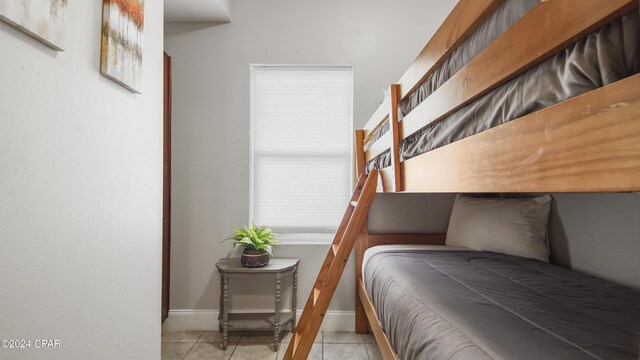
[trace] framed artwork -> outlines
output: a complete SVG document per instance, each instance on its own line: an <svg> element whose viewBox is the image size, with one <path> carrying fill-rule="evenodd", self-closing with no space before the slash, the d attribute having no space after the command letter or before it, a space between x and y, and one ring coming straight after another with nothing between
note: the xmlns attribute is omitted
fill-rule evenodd
<svg viewBox="0 0 640 360"><path fill-rule="evenodd" d="M0 0L0 19L8 23L58 51L63 51L65 44L66 16L68 0Z"/></svg>
<svg viewBox="0 0 640 360"><path fill-rule="evenodd" d="M103 0L102 44L101 49L101 73L105 76L120 84L135 93L140 93L143 52L144 14L144 0Z"/></svg>

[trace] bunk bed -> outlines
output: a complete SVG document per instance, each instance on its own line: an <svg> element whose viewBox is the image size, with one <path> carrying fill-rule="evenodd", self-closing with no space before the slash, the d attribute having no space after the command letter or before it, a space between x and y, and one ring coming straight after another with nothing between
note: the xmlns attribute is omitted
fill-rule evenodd
<svg viewBox="0 0 640 360"><path fill-rule="evenodd" d="M640 85L638 0L460 0L436 33L397 83L390 86L388 95L364 127L355 133L358 184L312 292L284 359L305 359L353 246L356 250L356 333L373 332L384 359L534 359L547 358L570 359L594 358L637 359L640 345L640 291L584 275L540 261L506 254L451 247L445 234L369 234L366 213L376 191L381 192L485 193L640 192Z"/></svg>
<svg viewBox="0 0 640 360"><path fill-rule="evenodd" d="M380 169L379 192L522 193L571 192L628 192L640 190L640 99L638 1L460 1L399 82L390 87L388 96L362 130L356 130L358 173ZM640 323L640 292L534 260L487 252L457 251L445 245L446 234L369 234L365 222L356 243L357 271L356 332L365 333L371 326L384 359L547 358L638 358ZM538 298L537 302L520 303L511 300ZM421 264L419 277L415 275L417 264ZM491 272L481 264L492 263ZM523 285L512 279L527 279Z"/></svg>

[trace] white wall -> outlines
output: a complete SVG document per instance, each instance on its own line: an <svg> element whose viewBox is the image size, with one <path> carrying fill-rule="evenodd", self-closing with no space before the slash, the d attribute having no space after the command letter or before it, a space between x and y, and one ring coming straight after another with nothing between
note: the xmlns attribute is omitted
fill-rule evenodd
<svg viewBox="0 0 640 360"><path fill-rule="evenodd" d="M553 194L554 200L551 216L549 233L551 250L551 261L556 264L634 287L640 288L640 224L640 193L613 194Z"/></svg>
<svg viewBox="0 0 640 360"><path fill-rule="evenodd" d="M354 124L361 128L382 100L382 90L400 77L453 7L455 0L405 0L400 2L377 0L328 0L324 1L276 0L244 0L232 2L233 23L221 25L185 24L167 24L165 31L165 48L173 58L174 76L173 137L172 242L171 309L218 309L218 276L213 265L216 259L230 255L230 243L220 244L230 231L229 227L247 223L249 215L249 63L299 64L331 64L354 65ZM327 250L327 246L302 246L282 245L277 250L277 257L301 257L299 297L305 300ZM235 297L236 309L268 309L273 298L270 285ZM349 311L354 309L353 265L349 266L331 307L335 310Z"/></svg>
<svg viewBox="0 0 640 360"><path fill-rule="evenodd" d="M155 0L146 2L142 95L135 95L99 74L102 1L69 1L66 52L57 53L0 21L0 284L0 339L60 339L62 348L53 350L14 350L0 348L0 359L160 359L160 330L162 154L162 85L163 3Z"/></svg>

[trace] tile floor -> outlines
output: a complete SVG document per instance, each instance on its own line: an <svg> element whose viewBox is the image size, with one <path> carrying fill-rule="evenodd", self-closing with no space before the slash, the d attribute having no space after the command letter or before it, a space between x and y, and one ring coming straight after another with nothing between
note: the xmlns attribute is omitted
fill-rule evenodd
<svg viewBox="0 0 640 360"><path fill-rule="evenodd" d="M270 332L251 332L233 333L226 351L222 351L222 334L217 331L180 331L178 332L165 332L162 336L162 360L279 360L284 357L291 335L283 332L278 353L273 350L273 338ZM372 334L361 335L350 332L321 332L313 346L308 360L377 360L382 359Z"/></svg>

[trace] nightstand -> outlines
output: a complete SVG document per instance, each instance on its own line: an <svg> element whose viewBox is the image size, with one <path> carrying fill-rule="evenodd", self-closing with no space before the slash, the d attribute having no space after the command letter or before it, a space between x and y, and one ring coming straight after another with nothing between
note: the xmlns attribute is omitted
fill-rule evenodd
<svg viewBox="0 0 640 360"><path fill-rule="evenodd" d="M220 310L219 319L220 329L223 334L223 349L226 350L228 343L229 331L258 330L269 330L274 332L274 349L278 351L281 329L290 323L292 332L295 332L297 292L297 281L298 259L272 259L267 266L255 268L242 267L239 257L238 258L222 259L215 264L220 274ZM229 279L231 274L241 276L246 276L260 274L272 274L275 278L275 308L273 314L229 314ZM292 301L292 311L290 317L284 320L280 320L281 280L286 275L292 275L293 284Z"/></svg>

